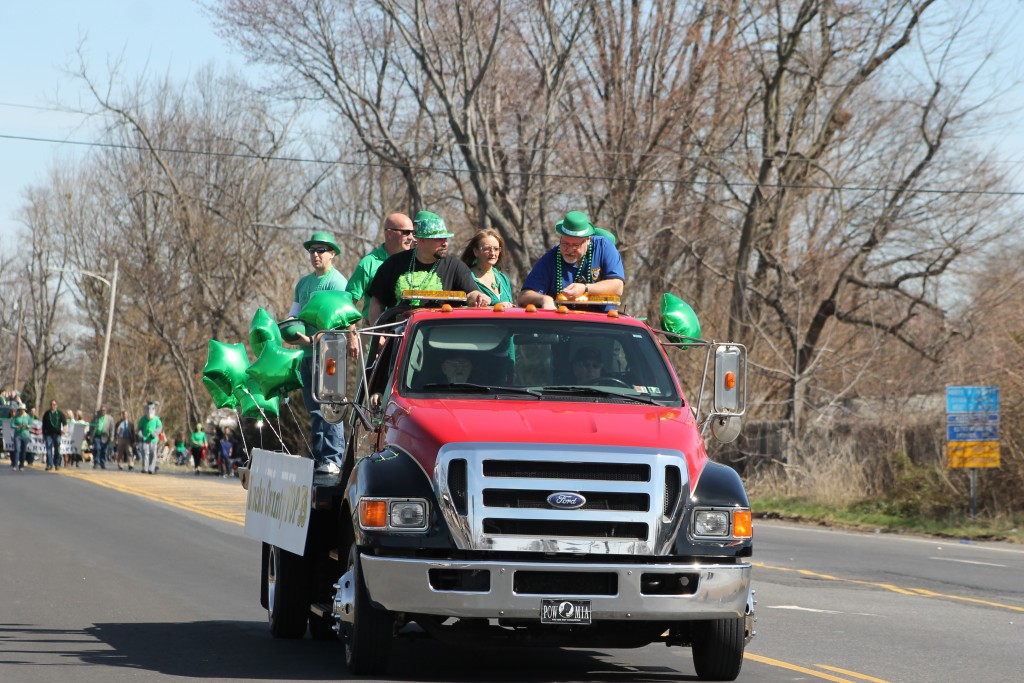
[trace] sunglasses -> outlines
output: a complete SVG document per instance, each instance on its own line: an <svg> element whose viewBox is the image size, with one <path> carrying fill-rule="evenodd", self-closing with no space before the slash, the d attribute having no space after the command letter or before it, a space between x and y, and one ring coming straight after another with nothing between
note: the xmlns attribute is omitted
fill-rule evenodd
<svg viewBox="0 0 1024 683"><path fill-rule="evenodd" d="M332 250L327 247L312 247L307 250L311 254L322 254Z"/></svg>
<svg viewBox="0 0 1024 683"><path fill-rule="evenodd" d="M399 233L404 236L409 236L414 234L414 229L404 229L390 228L387 230Z"/></svg>

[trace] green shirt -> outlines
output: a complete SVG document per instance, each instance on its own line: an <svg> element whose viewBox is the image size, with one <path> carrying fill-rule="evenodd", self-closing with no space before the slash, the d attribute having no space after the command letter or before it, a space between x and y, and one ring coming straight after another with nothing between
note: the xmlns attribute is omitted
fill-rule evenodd
<svg viewBox="0 0 1024 683"><path fill-rule="evenodd" d="M489 297L491 306L500 303L507 303L515 306L515 301L509 278L506 275L495 268L492 268L499 291L498 293L480 281L473 272L473 278L477 285L478 290Z"/></svg>
<svg viewBox="0 0 1024 683"><path fill-rule="evenodd" d="M112 418L108 415L101 416L103 417L97 416L95 423L92 425L94 438L99 438L104 442L110 441L113 431Z"/></svg>
<svg viewBox="0 0 1024 683"><path fill-rule="evenodd" d="M156 442L160 431L162 427L162 423L158 415L151 418L144 416L139 419L138 428L140 435L142 441L148 443Z"/></svg>
<svg viewBox="0 0 1024 683"><path fill-rule="evenodd" d="M30 438L30 428L35 420L27 413L23 415L14 417L11 422L15 438L22 438L26 439Z"/></svg>
<svg viewBox="0 0 1024 683"><path fill-rule="evenodd" d="M207 436L205 431L199 431L192 433L190 438L192 446L198 447L202 447L206 445L207 441Z"/></svg>
<svg viewBox="0 0 1024 683"><path fill-rule="evenodd" d="M345 289L352 296L353 300L360 300L362 304L362 315L364 320L368 320L369 308L371 297L365 294L379 266L390 256L382 243L380 246L361 259L357 265Z"/></svg>
<svg viewBox="0 0 1024 683"><path fill-rule="evenodd" d="M303 309L317 291L344 291L347 283L346 278L332 266L323 276L317 276L315 271L301 278L296 285L292 310L293 316ZM312 345L303 345L302 347L304 358L312 355ZM311 335L315 332L310 325L306 326L306 334Z"/></svg>

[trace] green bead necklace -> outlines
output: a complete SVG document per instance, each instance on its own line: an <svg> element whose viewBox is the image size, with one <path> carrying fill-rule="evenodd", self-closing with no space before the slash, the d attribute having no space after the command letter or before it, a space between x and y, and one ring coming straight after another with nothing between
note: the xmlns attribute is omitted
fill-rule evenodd
<svg viewBox="0 0 1024 683"><path fill-rule="evenodd" d="M572 283L581 283L592 284L591 268L593 248L593 240L591 239L588 245L587 253L580 261L580 267ZM559 245L556 260L556 291L560 293L563 273L562 265L563 259L561 249Z"/></svg>

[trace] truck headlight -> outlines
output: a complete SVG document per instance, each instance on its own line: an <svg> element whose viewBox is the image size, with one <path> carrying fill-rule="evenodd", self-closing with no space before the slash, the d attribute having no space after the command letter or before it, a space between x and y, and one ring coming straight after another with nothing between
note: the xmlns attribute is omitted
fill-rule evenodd
<svg viewBox="0 0 1024 683"><path fill-rule="evenodd" d="M405 501L392 501L390 508L390 525L392 528L405 530L414 529L425 529L427 525L426 522L426 505L425 501L419 500L407 500Z"/></svg>
<svg viewBox="0 0 1024 683"><path fill-rule="evenodd" d="M428 523L428 505L426 500L420 499L367 498L362 498L359 502L359 523L361 528L365 530L392 531L422 531L427 529Z"/></svg>
<svg viewBox="0 0 1024 683"><path fill-rule="evenodd" d="M694 533L698 536L705 536L724 537L728 536L730 527L729 520L729 514L727 511L715 510L699 510L695 512L694 521Z"/></svg>

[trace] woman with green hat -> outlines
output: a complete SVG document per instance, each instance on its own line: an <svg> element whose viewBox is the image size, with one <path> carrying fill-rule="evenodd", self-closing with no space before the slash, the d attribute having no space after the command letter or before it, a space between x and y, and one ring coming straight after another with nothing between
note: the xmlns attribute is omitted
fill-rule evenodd
<svg viewBox="0 0 1024 683"><path fill-rule="evenodd" d="M534 266L524 282L518 301L522 307L532 303L540 308L556 309L556 297L563 292L569 300L591 295L609 295L622 296L625 276L621 257L613 242L603 236L596 235L594 227L584 213L571 210L554 228L560 239L558 244L543 255Z"/></svg>

